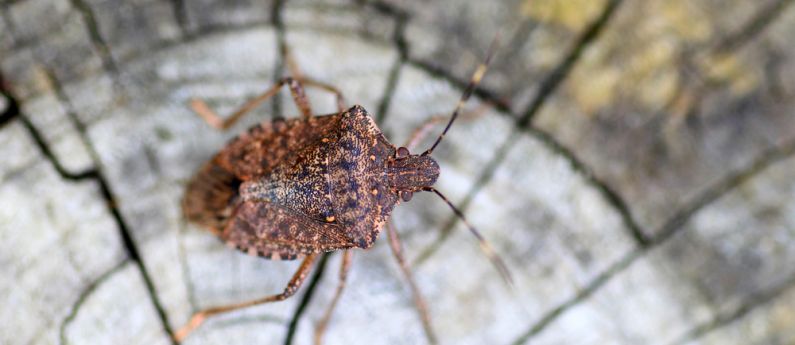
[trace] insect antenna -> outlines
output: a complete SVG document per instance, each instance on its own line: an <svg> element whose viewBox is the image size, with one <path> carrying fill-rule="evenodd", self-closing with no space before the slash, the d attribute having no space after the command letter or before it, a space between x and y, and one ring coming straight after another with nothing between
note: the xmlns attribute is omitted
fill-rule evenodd
<svg viewBox="0 0 795 345"><path fill-rule="evenodd" d="M423 156L430 155L446 134L455 120L458 116L464 104L466 103L485 74L488 68L488 66L497 48L499 40L499 34L497 34L491 43L485 59L476 69L471 78L455 108L449 121L443 131L429 149L422 153Z"/></svg>
<svg viewBox="0 0 795 345"><path fill-rule="evenodd" d="M490 243L484 238L476 228L469 223L461 211L452 204L443 194L433 187L425 187L421 190L427 191L431 191L440 197L464 223L479 242L481 250L486 255L509 286L513 286L513 280L510 272L504 262L494 250Z"/></svg>

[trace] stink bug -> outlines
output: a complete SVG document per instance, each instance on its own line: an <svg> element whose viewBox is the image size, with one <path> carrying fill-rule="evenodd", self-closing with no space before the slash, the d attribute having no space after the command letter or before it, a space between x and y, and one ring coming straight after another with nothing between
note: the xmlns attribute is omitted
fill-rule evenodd
<svg viewBox="0 0 795 345"><path fill-rule="evenodd" d="M407 147L396 147L386 139L368 112L361 106L346 107L341 93L332 86L305 78L285 78L261 95L249 101L223 121L201 100L192 100L192 109L210 124L220 129L227 129L242 116L279 91L281 87L288 86L302 116L296 119L267 121L254 126L230 142L198 171L188 184L182 206L185 217L190 221L208 229L228 244L244 252L273 260L289 260L303 258L303 262L282 293L247 302L207 309L194 314L188 323L173 336L178 341L182 340L209 316L259 304L283 300L293 295L305 279L319 253L344 249L339 285L333 300L316 330L315 339L319 343L323 331L342 292L353 248L367 249L373 245L382 227L386 226L391 247L405 276L410 284L428 339L436 342L425 304L403 258L397 233L388 222L392 210L398 203L409 201L415 192L430 191L441 197L476 236L485 252L509 283L511 279L506 267L484 239L465 219L462 213L433 186L441 170L431 155L449 129L484 74L494 50L494 43L483 63L478 66L446 126L430 148L420 154L412 154ZM303 86L316 87L334 93L337 98L338 113L313 117ZM407 146L418 141L415 134Z"/></svg>

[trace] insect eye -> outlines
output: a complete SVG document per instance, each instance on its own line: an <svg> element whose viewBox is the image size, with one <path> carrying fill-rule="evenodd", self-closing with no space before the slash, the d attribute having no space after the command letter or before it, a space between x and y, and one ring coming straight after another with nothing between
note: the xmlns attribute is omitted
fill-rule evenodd
<svg viewBox="0 0 795 345"><path fill-rule="evenodd" d="M401 148L398 148L396 156L398 157L396 158L403 158L409 156L410 153L408 149L404 147L399 147Z"/></svg>
<svg viewBox="0 0 795 345"><path fill-rule="evenodd" d="M401 193L401 197L404 202L406 202L410 201L413 195L413 193L409 191L402 191Z"/></svg>

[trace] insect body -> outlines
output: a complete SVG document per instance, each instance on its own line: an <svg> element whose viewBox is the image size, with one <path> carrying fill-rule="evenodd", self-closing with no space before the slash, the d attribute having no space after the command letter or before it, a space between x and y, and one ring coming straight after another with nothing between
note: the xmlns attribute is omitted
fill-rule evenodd
<svg viewBox="0 0 795 345"><path fill-rule="evenodd" d="M259 304L282 300L292 296L305 279L318 255L323 252L344 250L339 283L334 299L316 328L315 341L319 344L322 333L342 292L351 259L351 248L368 248L373 245L381 229L385 227L389 233L390 245L411 288L429 341L435 341L426 306L403 259L397 233L388 223L390 212L402 201L409 201L415 192L430 191L441 197L477 236L482 248L506 280L511 281L505 266L480 235L442 194L432 187L441 171L431 154L446 133L485 72L493 47L486 62L480 65L442 133L430 148L421 154L411 154L407 147L396 147L387 140L365 109L357 105L346 109L341 94L332 86L306 79L285 78L266 92L250 101L225 120L221 119L201 101L193 101L193 109L211 125L224 129L286 85L302 113L302 118L262 122L234 139L200 169L188 184L183 203L183 212L188 220L208 229L228 244L250 254L274 260L290 260L303 257L303 262L282 293L243 303L207 309L194 314L188 323L173 336L178 341L183 339L209 316ZM338 113L322 116L313 116L302 85L321 88L337 94Z"/></svg>
<svg viewBox="0 0 795 345"><path fill-rule="evenodd" d="M256 126L234 140L203 167L189 185L184 201L184 212L188 219L210 229L228 243L247 253L278 260L292 259L309 254L356 247L365 249L371 247L396 204L413 193L434 184L439 174L438 164L428 155L410 155L405 148L397 148L388 142L364 108L357 105L339 114L265 123Z"/></svg>

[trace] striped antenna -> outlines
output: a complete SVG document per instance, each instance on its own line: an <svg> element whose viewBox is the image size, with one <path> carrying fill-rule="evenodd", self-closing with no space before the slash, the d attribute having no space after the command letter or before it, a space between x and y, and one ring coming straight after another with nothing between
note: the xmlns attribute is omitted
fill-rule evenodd
<svg viewBox="0 0 795 345"><path fill-rule="evenodd" d="M507 284L511 287L513 286L513 281L512 276L506 265L487 240L482 236L478 230L469 223L461 211L454 206L443 194L433 187L425 187L421 190L430 191L437 195L446 203L468 228L471 233L477 238L482 252L487 256Z"/></svg>
<svg viewBox="0 0 795 345"><path fill-rule="evenodd" d="M455 120L458 116L463 106L471 96L475 89L482 79L486 72L489 64L497 48L499 40L499 34L497 34L491 43L485 59L477 68L473 74L461 98L457 104L448 123L443 131L430 148L421 155L430 155L446 134Z"/></svg>

